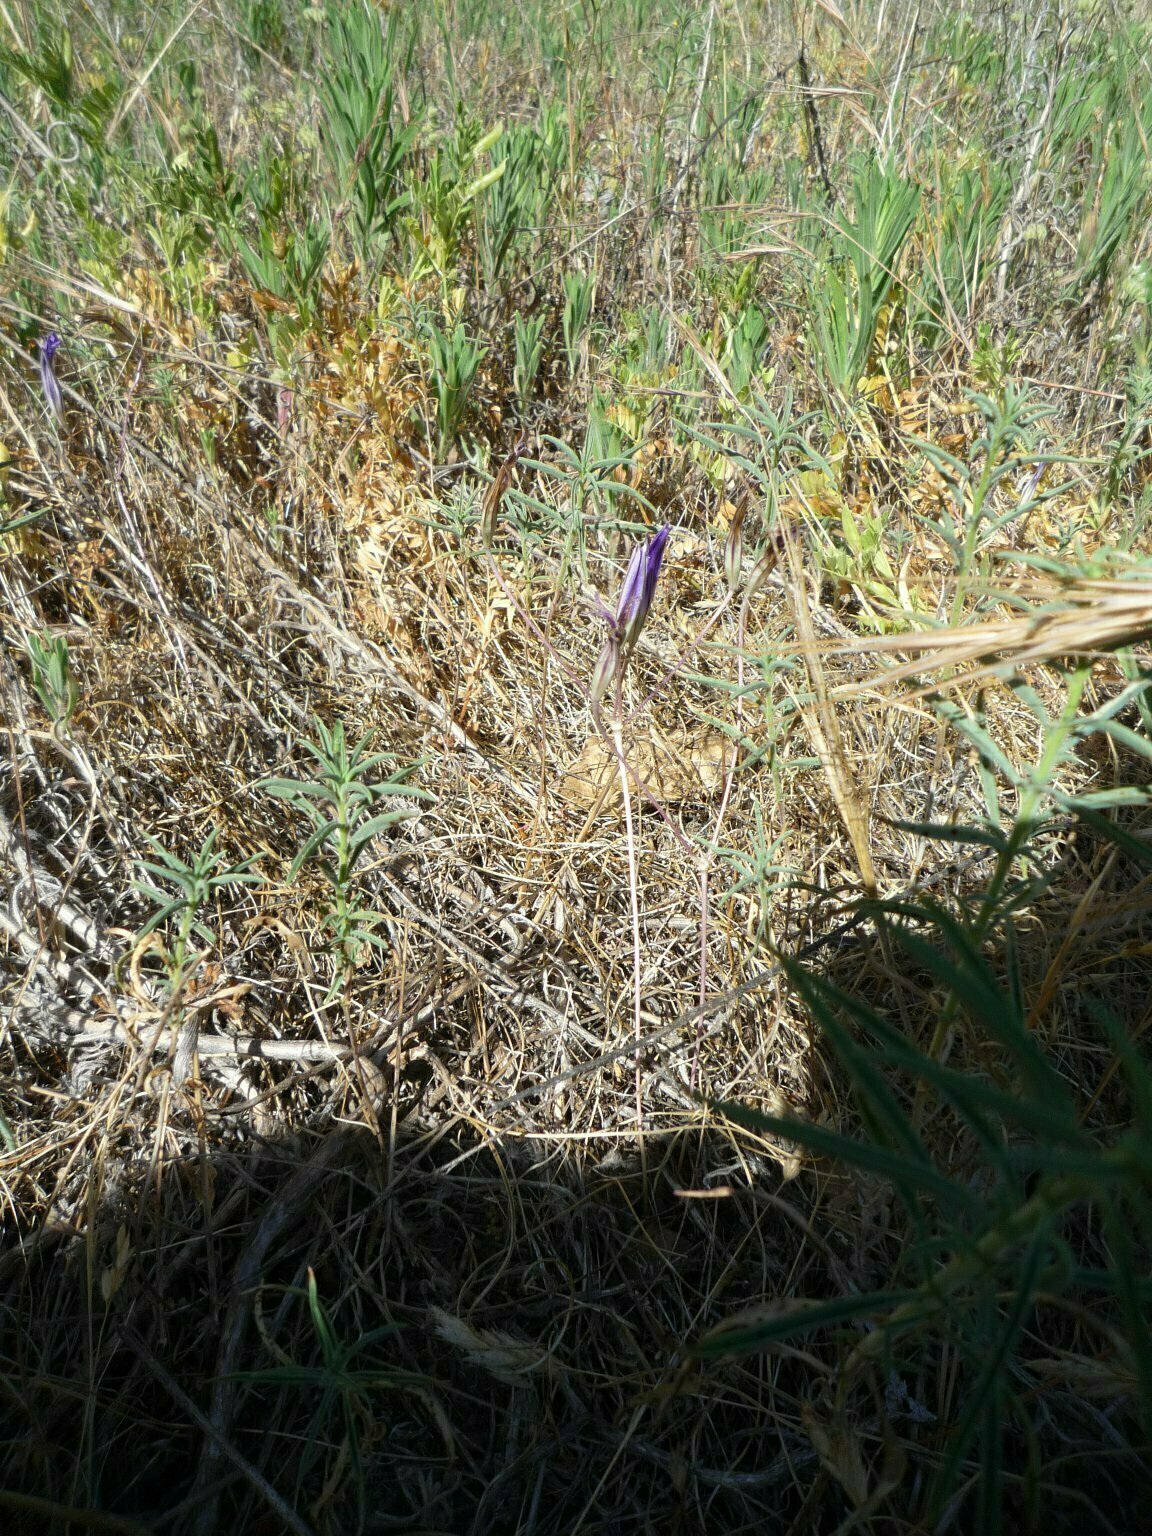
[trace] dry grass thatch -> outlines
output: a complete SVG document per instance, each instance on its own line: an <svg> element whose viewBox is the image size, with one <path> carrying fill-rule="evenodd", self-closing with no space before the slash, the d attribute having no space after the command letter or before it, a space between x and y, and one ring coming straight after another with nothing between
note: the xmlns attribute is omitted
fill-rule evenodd
<svg viewBox="0 0 1152 1536"><path fill-rule="evenodd" d="M552 331L530 400L519 398L502 294L479 291L480 238L461 236L453 287L429 263L436 220L413 223L425 266L365 276L340 215L313 325L294 334L292 388L269 361L290 300L252 282L233 246L214 253L183 308L148 264L19 269L71 308L59 416L45 410L15 304L0 307L0 741L0 1166L3 1356L0 1506L21 1530L540 1532L975 1530L987 1438L948 1458L995 1342L1005 1360L1002 1529L1109 1530L1110 1510L1138 1511L1147 1470L1138 1344L1146 1232L1133 1228L1130 1298L1064 1280L1113 1271L1125 1237L1079 1185L1061 1202L1000 1126L949 1095L960 1077L1034 1107L992 1014L1002 1002L1068 1095L1070 1160L1140 1120L1123 1039L1144 1050L1150 933L1141 647L1152 633L1138 538L1130 577L1075 574L989 594L991 559L1056 559L1062 517L1085 528L1097 422L1061 378L1048 428L1077 470L1022 529L1008 522L1030 463L1021 450L988 494L990 532L965 567L945 461L985 462L971 383L977 318L952 317L930 362L895 355L900 304L888 298L852 405L812 382L815 342L785 334L798 298L768 273L761 298L778 326L754 385L737 390L734 328L755 290L723 287L759 250L756 227L715 261L702 233L733 208L690 199L708 49L775 46L776 34L712 6L685 104L685 153L662 196L605 216L595 192L650 131L648 84L565 146L572 164L564 252L536 272ZM661 377L626 392L587 338L564 352L563 281L588 253L605 335L653 291L712 316L667 332L703 358L694 393ZM882 42L823 5L826 92L793 87L771 153L837 111L806 176L815 199L877 97ZM674 528L655 606L599 730L589 689L633 538L661 521ZM353 864L284 784L316 780L319 732L340 723L346 746L380 754L349 825L382 816ZM468 437L448 423L404 307L451 322L464 307L491 344L469 397ZM937 1180L911 1211L875 1110L878 1071ZM1117 500L1093 503L1092 555L1124 542ZM1017 1205L966 1249L979 1204L996 1205L1018 1174ZM1016 1252L1036 1284L1017 1316L1000 1281ZM528 91L510 60L484 53L491 89ZM1038 325L1033 365L1076 367ZM438 41L423 36L412 70L448 74ZM1017 214L1003 225L1013 273L1028 255ZM974 1316L930 1332L963 1285ZM905 1276L912 1251L938 1265L919 1290ZM640 420L628 452L592 454L593 427L618 446ZM907 1049L866 1038L869 1019L892 1025ZM776 1325L822 1308L811 1332Z"/></svg>

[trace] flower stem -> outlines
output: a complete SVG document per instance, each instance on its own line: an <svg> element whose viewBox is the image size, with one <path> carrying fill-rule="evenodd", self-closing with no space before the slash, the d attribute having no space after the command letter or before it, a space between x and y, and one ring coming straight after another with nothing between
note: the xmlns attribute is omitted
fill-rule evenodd
<svg viewBox="0 0 1152 1536"><path fill-rule="evenodd" d="M623 749L621 713L617 695L617 705L612 726L613 741L620 778L625 820L633 946L633 1018L636 1043L635 1080L637 1133L641 1170L646 1172L646 1153L644 1135L640 1046L642 1037L641 1000L642 974L637 864L628 769Z"/></svg>

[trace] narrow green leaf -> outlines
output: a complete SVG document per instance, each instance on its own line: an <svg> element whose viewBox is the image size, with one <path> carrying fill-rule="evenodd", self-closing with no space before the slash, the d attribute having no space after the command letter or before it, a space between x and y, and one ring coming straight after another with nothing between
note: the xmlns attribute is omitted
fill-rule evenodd
<svg viewBox="0 0 1152 1536"><path fill-rule="evenodd" d="M711 1359L757 1352L778 1341L800 1337L841 1323L879 1317L913 1301L918 1293L910 1291L879 1292L842 1296L824 1301L792 1300L782 1305L779 1310L741 1325L739 1317L728 1321L711 1330L687 1349L690 1358Z"/></svg>
<svg viewBox="0 0 1152 1536"><path fill-rule="evenodd" d="M316 828L305 841L293 861L290 872L290 878L295 879L303 865L314 852L339 832L339 825L333 821L326 821Z"/></svg>
<svg viewBox="0 0 1152 1536"><path fill-rule="evenodd" d="M893 818L884 818L885 824L902 831L934 840L965 845L975 845L988 847L1002 853L1007 847L1007 839L999 829L956 824L919 823Z"/></svg>
<svg viewBox="0 0 1152 1536"><path fill-rule="evenodd" d="M930 1164L907 1157L871 1142L865 1142L793 1117L774 1115L729 1101L709 1101L717 1112L749 1129L799 1143L821 1156L870 1171L886 1179L898 1188L916 1190L945 1202L950 1209L964 1209L974 1213L985 1209L982 1200L971 1191L940 1173Z"/></svg>

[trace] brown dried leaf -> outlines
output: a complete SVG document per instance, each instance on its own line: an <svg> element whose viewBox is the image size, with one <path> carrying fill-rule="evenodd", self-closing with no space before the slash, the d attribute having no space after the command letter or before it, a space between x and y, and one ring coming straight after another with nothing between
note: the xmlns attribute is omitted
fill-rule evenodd
<svg viewBox="0 0 1152 1536"><path fill-rule="evenodd" d="M634 729L624 744L629 767L664 804L709 800L721 789L728 742L722 732L698 726L674 728L664 733L651 724ZM585 810L599 804L605 812L618 812L622 804L619 767L611 746L599 734L590 735L579 755L567 766L559 791L565 803Z"/></svg>
<svg viewBox="0 0 1152 1536"><path fill-rule="evenodd" d="M821 1422L813 1405L806 1402L801 1404L801 1415L805 1430L824 1467L844 1490L855 1507L860 1508L868 1499L868 1475L863 1456L859 1435L842 1414L838 1412L828 1424Z"/></svg>

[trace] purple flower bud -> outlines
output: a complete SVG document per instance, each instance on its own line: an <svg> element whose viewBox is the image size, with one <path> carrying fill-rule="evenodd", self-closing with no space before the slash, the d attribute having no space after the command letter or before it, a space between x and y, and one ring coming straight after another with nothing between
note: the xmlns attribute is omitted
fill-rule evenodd
<svg viewBox="0 0 1152 1536"><path fill-rule="evenodd" d="M58 419L62 419L64 414L62 392L54 371L54 357L61 344L59 335L52 331L39 344L39 367L42 389L48 406Z"/></svg>
<svg viewBox="0 0 1152 1536"><path fill-rule="evenodd" d="M620 678L639 636L653 600L670 529L664 526L651 538L634 546L614 614L601 606L601 612L610 625L609 636L600 654L590 688L591 700L595 709L610 686Z"/></svg>
<svg viewBox="0 0 1152 1536"><path fill-rule="evenodd" d="M641 595L646 544L636 543L633 548L622 585L616 608L615 622L622 628L629 613Z"/></svg>
<svg viewBox="0 0 1152 1536"><path fill-rule="evenodd" d="M615 631L628 653L634 648L653 601L665 549L671 530L665 525L651 539L634 547L624 581L615 616Z"/></svg>

